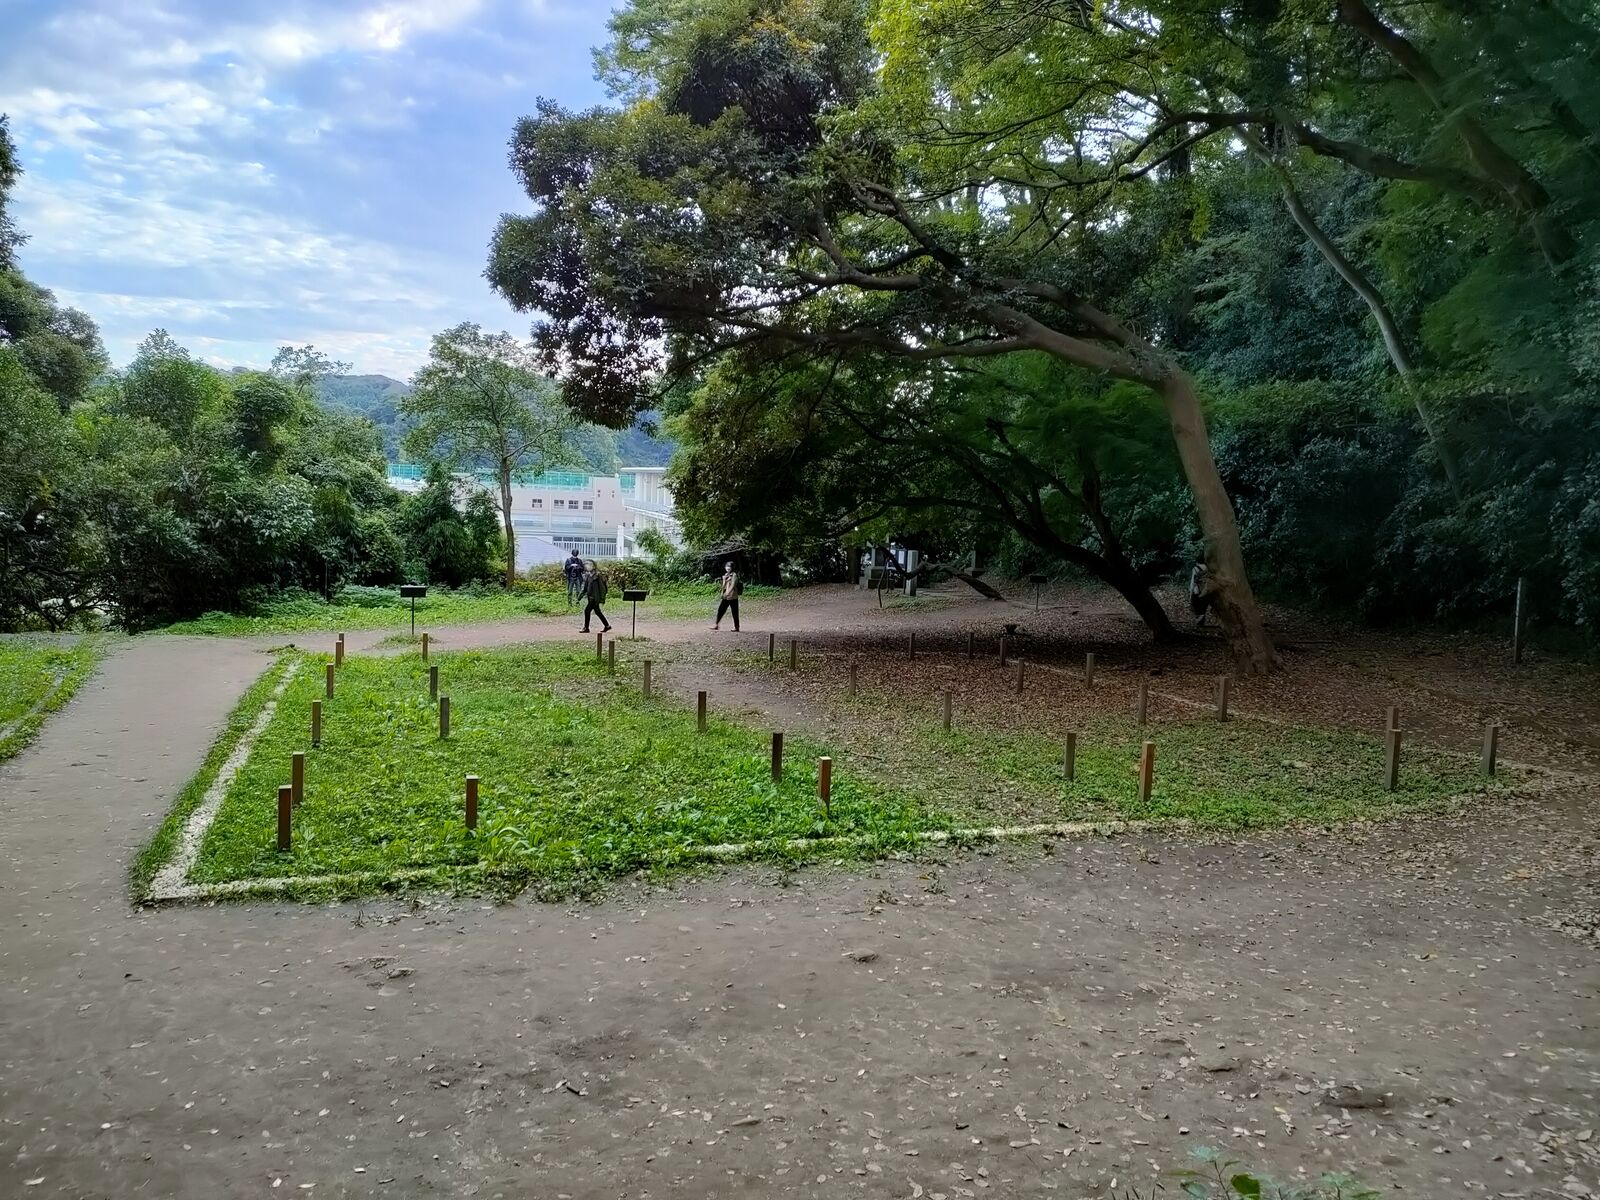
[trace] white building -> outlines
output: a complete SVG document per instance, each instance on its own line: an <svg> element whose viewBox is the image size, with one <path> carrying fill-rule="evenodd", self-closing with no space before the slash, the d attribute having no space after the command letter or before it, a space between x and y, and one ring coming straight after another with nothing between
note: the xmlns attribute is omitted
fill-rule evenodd
<svg viewBox="0 0 1600 1200"><path fill-rule="evenodd" d="M516 535L518 568L562 560L574 548L584 558L608 559L640 557L636 536L645 529L656 529L674 546L681 544L681 528L674 514L673 499L665 484L666 467L623 467L616 476L599 476L580 471L549 471L535 477L514 477L512 489L512 523ZM390 464L388 482L400 491L415 492L423 487L423 469L410 464ZM489 493L498 507L498 484L490 473L457 476Z"/></svg>

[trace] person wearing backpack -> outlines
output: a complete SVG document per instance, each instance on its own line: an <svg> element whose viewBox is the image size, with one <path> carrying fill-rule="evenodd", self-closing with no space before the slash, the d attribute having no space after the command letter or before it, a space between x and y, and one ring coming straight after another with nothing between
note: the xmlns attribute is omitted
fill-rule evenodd
<svg viewBox="0 0 1600 1200"><path fill-rule="evenodd" d="M567 587L567 601L569 609L582 597L585 567L575 547L562 567Z"/></svg>
<svg viewBox="0 0 1600 1200"><path fill-rule="evenodd" d="M606 577L599 569L594 560L590 560L583 581L582 593L587 602L585 607L583 632L590 633L590 620L591 614L599 617L603 625L603 632L609 632L611 627L601 607L608 595L608 585Z"/></svg>
<svg viewBox="0 0 1600 1200"><path fill-rule="evenodd" d="M740 631L739 599L743 590L743 583L736 572L734 563L730 561L725 564L725 571L721 579L719 606L712 629L720 631L720 622L725 614L731 613L735 632Z"/></svg>

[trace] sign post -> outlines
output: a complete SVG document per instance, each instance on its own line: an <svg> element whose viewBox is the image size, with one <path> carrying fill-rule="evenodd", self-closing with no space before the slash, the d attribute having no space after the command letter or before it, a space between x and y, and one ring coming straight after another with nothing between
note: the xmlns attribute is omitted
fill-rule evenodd
<svg viewBox="0 0 1600 1200"><path fill-rule="evenodd" d="M624 600L632 603L632 639L637 641L637 604L648 597L648 591L643 589L625 589L622 594Z"/></svg>
<svg viewBox="0 0 1600 1200"><path fill-rule="evenodd" d="M426 595L427 589L426 585L410 584L401 584L399 590L400 596L411 600L411 612L410 616L411 628L411 635L414 639L416 634L415 625L415 611L417 598ZM424 657L426 657L426 649L424 649Z"/></svg>

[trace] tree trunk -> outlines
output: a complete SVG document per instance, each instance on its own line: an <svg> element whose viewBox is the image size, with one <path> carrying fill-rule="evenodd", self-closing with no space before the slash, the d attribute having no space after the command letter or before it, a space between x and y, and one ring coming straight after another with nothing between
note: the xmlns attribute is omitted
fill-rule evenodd
<svg viewBox="0 0 1600 1200"><path fill-rule="evenodd" d="M508 589L514 586L517 577L516 566L516 549L514 529L512 518L511 481L511 465L509 459L502 459L499 470L499 484L504 533L506 545L506 564L505 585Z"/></svg>
<svg viewBox="0 0 1600 1200"><path fill-rule="evenodd" d="M1172 433L1193 499L1204 538L1213 605L1238 670L1245 676L1266 674L1279 667L1279 659L1248 581L1235 515L1213 457L1202 411L1190 376L1175 365L1155 388L1165 404Z"/></svg>

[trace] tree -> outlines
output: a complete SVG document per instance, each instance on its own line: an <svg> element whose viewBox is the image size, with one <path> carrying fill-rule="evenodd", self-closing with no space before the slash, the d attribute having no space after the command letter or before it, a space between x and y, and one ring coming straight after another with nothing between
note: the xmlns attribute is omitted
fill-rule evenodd
<svg viewBox="0 0 1600 1200"><path fill-rule="evenodd" d="M1138 383L1160 398L1206 542L1216 609L1241 671L1269 671L1278 660L1248 583L1232 508L1214 463L1195 382L1171 352L1114 311L1127 289L1127 270L1105 252L1116 238L1117 206L1140 203L1140 184L1110 179L1107 161L1086 156L1083 148L1109 138L1137 141L1141 115L1110 103L1064 113L1082 167L1055 166L1054 209L1040 216L1031 198L1045 181L1022 179L1031 153L1048 161L1061 125L1009 146L1007 156L922 152L915 142L928 124L962 118L963 99L926 74L918 88L875 89L863 8L849 0L814 3L726 0L689 9L650 4L651 21L628 26L630 43L612 48L634 101L627 109L572 114L547 103L518 126L511 160L537 212L503 220L491 247L490 280L520 309L540 313L533 335L545 369L561 375L570 401L585 415L617 423L651 402L638 385L663 365L673 377L738 348L774 354L819 348L927 363L1040 352L1099 377ZM1096 203L1065 205L1071 183L1098 190ZM653 349L664 344L673 352L664 364Z"/></svg>
<svg viewBox="0 0 1600 1200"><path fill-rule="evenodd" d="M1182 490L1159 404L1126 384L1094 385L1049 356L1017 354L986 362L910 367L893 359L876 363L818 354L760 368L728 359L719 364L673 424L684 440L671 477L684 529L701 542L738 533L748 544L798 557L866 531L952 560L1013 537L1045 561L1067 563L1104 581L1124 596L1157 638L1173 637L1171 622L1148 586L1152 574L1171 574L1185 548L1188 506L1152 503Z"/></svg>
<svg viewBox="0 0 1600 1200"><path fill-rule="evenodd" d="M0 271L12 270L15 266L15 250L24 241L24 237L16 227L9 213L10 194L21 173L21 167L16 155L15 145L10 135L8 115L0 113Z"/></svg>
<svg viewBox="0 0 1600 1200"><path fill-rule="evenodd" d="M455 482L441 463L430 464L423 489L402 501L399 523L404 536L408 557L418 568L427 582L456 587L483 579L498 537L495 505L480 489L468 488L462 505L458 508Z"/></svg>
<svg viewBox="0 0 1600 1200"><path fill-rule="evenodd" d="M404 442L409 454L435 462L486 466L495 473L506 551L505 585L512 586L516 577L515 548L511 487L514 475L533 474L574 460L568 442L574 423L552 384L535 370L533 356L507 333L485 334L476 324L464 323L433 337L429 362L415 374L412 392L402 400L402 412L415 423Z"/></svg>

